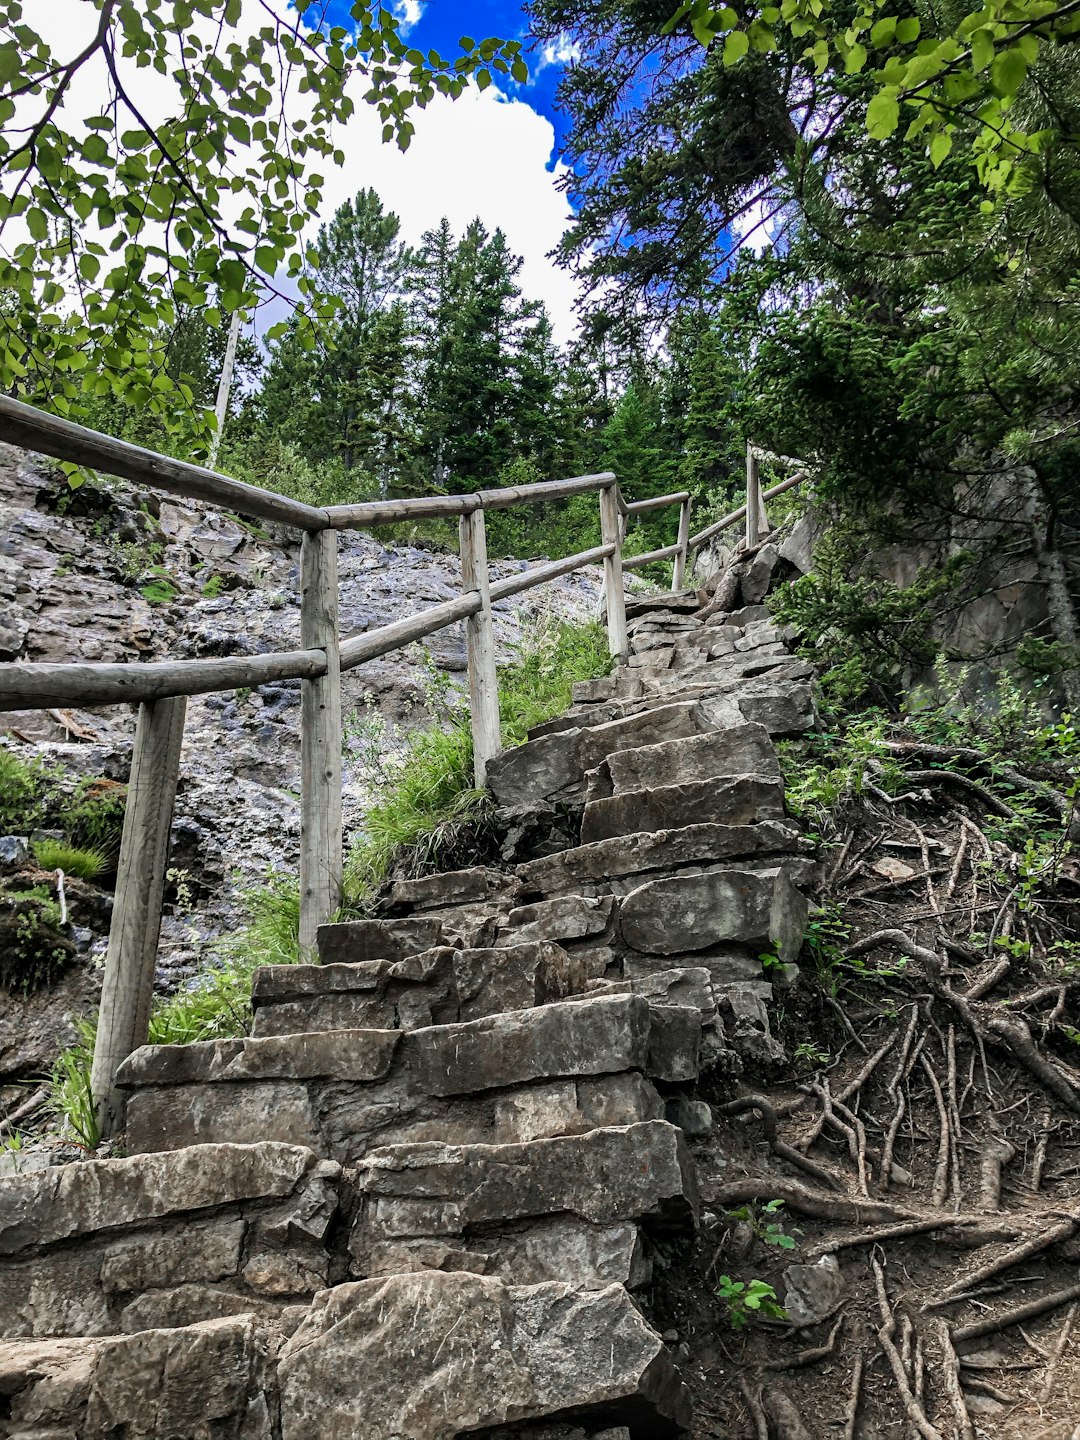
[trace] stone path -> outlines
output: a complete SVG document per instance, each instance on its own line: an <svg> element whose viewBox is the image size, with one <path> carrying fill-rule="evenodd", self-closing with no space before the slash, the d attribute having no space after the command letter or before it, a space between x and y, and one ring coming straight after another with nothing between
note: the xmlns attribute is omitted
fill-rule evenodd
<svg viewBox="0 0 1080 1440"><path fill-rule="evenodd" d="M373 919L325 927L319 965L264 968L254 982L254 1033L247 1039L138 1050L124 1065L130 1158L91 1161L0 1181L0 1436L11 1440L447 1440L465 1433L500 1440L637 1440L692 1434L692 1416L671 1354L646 1319L655 1245L696 1225L695 1174L685 1137L709 1132L709 1108L686 1093L705 1068L730 1074L773 1053L763 952L777 957L767 975L789 984L805 923L805 843L787 823L772 737L805 730L814 720L809 674L759 608L726 615L691 593L631 603L632 662L614 676L577 687L574 707L489 767L489 782L503 813L505 864L394 883Z"/></svg>

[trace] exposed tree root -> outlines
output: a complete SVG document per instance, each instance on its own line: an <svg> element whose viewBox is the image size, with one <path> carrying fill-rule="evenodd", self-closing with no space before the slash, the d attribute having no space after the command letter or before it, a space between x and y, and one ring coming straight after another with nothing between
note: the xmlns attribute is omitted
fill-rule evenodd
<svg viewBox="0 0 1080 1440"><path fill-rule="evenodd" d="M1080 1284L1076 1284L1010 1310L995 1318L990 1318L956 1328L951 1333L955 1344L989 1335L1039 1317L1080 1299Z"/></svg>
<svg viewBox="0 0 1080 1440"><path fill-rule="evenodd" d="M921 1403L911 1387L904 1363L893 1341L896 1324L894 1313L888 1300L882 1267L874 1258L871 1263L874 1276L882 1322L878 1335L878 1340L892 1371L906 1416L924 1440L944 1440L942 1434L929 1420Z"/></svg>
<svg viewBox="0 0 1080 1440"><path fill-rule="evenodd" d="M826 1168L811 1160L779 1138L777 1132L777 1113L771 1102L761 1095L751 1094L716 1107L714 1113L725 1116L735 1116L750 1110L756 1111L760 1116L765 1137L773 1153L833 1189L843 1190L842 1182Z"/></svg>

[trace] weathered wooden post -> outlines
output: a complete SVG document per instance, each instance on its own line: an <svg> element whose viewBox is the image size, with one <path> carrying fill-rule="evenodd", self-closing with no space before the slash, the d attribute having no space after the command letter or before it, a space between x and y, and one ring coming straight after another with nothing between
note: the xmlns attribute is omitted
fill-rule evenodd
<svg viewBox="0 0 1080 1440"><path fill-rule="evenodd" d="M485 515L482 507L462 514L459 523L459 534L463 593L478 592L481 598L481 608L466 620L466 640L475 783L478 789L484 787L488 762L501 751L501 739L494 635L489 586Z"/></svg>
<svg viewBox="0 0 1080 1440"><path fill-rule="evenodd" d="M752 444L748 440L746 448L746 500L745 533L747 549L753 548L761 541L761 527L760 523L762 504L760 497L760 480L758 460Z"/></svg>
<svg viewBox="0 0 1080 1440"><path fill-rule="evenodd" d="M124 1124L124 1098L114 1085L120 1062L147 1040L171 826L187 702L185 697L170 697L140 704L128 789L90 1083L93 1102L103 1138L115 1135Z"/></svg>
<svg viewBox="0 0 1080 1440"><path fill-rule="evenodd" d="M681 502L677 543L680 548L673 561L672 592L678 592L684 588L689 555L689 547L691 503L689 497Z"/></svg>
<svg viewBox="0 0 1080 1440"><path fill-rule="evenodd" d="M629 657L622 564L622 535L618 488L616 482L601 488L599 500L602 544L614 544L614 552L605 558L604 565L605 579L604 584L609 644L609 652L621 664L626 663Z"/></svg>
<svg viewBox="0 0 1080 1440"><path fill-rule="evenodd" d="M342 793L341 742L342 732L338 613L337 536L333 530L304 533L301 555L301 647L324 650L328 667L324 675L302 681L301 732L301 767L300 912L299 942L302 953L314 950L318 926L327 922L340 905L342 877Z"/></svg>

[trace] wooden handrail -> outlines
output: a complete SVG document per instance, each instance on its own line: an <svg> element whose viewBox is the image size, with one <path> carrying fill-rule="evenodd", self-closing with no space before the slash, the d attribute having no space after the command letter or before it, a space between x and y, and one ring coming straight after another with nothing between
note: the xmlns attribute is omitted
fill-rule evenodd
<svg viewBox="0 0 1080 1440"><path fill-rule="evenodd" d="M210 693L293 679L313 680L326 673L326 656L321 648L199 660L115 663L83 662L66 663L6 662L0 665L0 711L53 708L57 706L143 703L168 697Z"/></svg>
<svg viewBox="0 0 1080 1440"><path fill-rule="evenodd" d="M344 506L329 506L325 512L328 524L335 529L369 528L420 519L459 516L478 510L498 509L562 498L575 494L594 492L615 485L615 476L608 472L522 486L498 488L458 495L425 496L399 500L376 501Z"/></svg>
<svg viewBox="0 0 1080 1440"><path fill-rule="evenodd" d="M174 495L208 501L236 513L309 531L327 528L326 511L191 464L100 433L5 396L0 396L0 441L157 488Z"/></svg>
<svg viewBox="0 0 1080 1440"><path fill-rule="evenodd" d="M592 563L598 563L614 554L615 544L607 544L557 561L538 566L501 581L491 583L489 593L492 603L505 599Z"/></svg>
<svg viewBox="0 0 1080 1440"><path fill-rule="evenodd" d="M748 505L744 504L690 538L688 547L690 552L697 550L704 543L715 535L745 519ZM782 481L761 493L762 500L768 500L808 480L810 476L805 471Z"/></svg>
<svg viewBox="0 0 1080 1440"><path fill-rule="evenodd" d="M637 514L674 504L682 504L690 499L690 492L683 491L626 503L623 513L628 514Z"/></svg>
<svg viewBox="0 0 1080 1440"><path fill-rule="evenodd" d="M340 667L345 671L407 645L459 620L473 616L481 607L481 598L478 592L472 591L456 599L344 641L340 645Z"/></svg>
<svg viewBox="0 0 1080 1440"><path fill-rule="evenodd" d="M622 565L623 570L640 568L652 562L665 560L674 557L680 552L681 546L677 543L672 545L646 553L629 557L623 556Z"/></svg>

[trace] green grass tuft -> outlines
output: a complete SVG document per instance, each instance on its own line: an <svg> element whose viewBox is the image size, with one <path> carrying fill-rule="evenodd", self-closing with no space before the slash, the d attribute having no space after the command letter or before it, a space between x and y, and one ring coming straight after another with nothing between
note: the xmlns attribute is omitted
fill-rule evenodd
<svg viewBox="0 0 1080 1440"><path fill-rule="evenodd" d="M62 870L65 874L89 881L95 880L110 867L110 859L102 850L90 847L78 847L63 841L46 839L32 843L34 858L43 870Z"/></svg>

